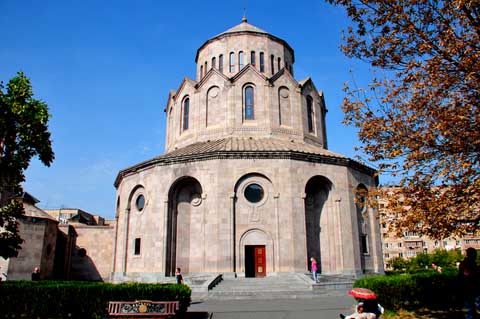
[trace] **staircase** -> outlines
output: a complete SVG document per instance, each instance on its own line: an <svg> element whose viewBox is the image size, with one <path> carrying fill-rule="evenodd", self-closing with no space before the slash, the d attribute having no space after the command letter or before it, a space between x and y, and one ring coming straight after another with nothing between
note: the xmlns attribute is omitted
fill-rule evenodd
<svg viewBox="0 0 480 319"><path fill-rule="evenodd" d="M299 273L281 273L262 278L226 278L221 281L214 287L206 292L193 293L192 299L197 300L221 300L244 299L261 299L265 300L278 299L289 299L314 298L319 295L341 295L346 294L352 283L351 281L345 282L338 279L335 284L330 285L330 281L323 277L323 282L315 284L307 275Z"/></svg>

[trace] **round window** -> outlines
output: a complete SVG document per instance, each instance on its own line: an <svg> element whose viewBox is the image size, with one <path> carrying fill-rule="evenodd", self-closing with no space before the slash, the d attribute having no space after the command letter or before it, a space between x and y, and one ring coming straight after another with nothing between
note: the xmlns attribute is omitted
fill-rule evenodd
<svg viewBox="0 0 480 319"><path fill-rule="evenodd" d="M244 195L247 200L252 203L257 203L261 201L263 199L264 195L264 191L262 187L260 185L256 184L250 184L245 188Z"/></svg>
<svg viewBox="0 0 480 319"><path fill-rule="evenodd" d="M145 203L145 199L144 195L141 194L137 197L136 202L136 206L138 210L138 211L142 211L144 209Z"/></svg>

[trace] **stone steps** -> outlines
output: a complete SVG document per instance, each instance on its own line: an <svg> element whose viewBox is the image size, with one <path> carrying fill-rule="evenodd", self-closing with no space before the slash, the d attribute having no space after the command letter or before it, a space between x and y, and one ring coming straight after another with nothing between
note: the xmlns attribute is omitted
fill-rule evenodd
<svg viewBox="0 0 480 319"><path fill-rule="evenodd" d="M323 278L323 282L315 283L304 274L288 273L290 274L279 274L263 278L226 278L221 281L213 288L207 292L194 291L192 295L192 299L197 300L225 300L248 299L263 299L267 300L278 299L287 299L314 298L319 295L344 295L351 287L353 281L340 278L336 278L329 281L328 278Z"/></svg>

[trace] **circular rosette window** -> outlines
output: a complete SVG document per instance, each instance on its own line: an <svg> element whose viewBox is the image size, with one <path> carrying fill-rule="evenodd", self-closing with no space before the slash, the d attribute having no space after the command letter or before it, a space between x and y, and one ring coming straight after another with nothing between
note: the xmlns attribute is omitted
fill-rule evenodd
<svg viewBox="0 0 480 319"><path fill-rule="evenodd" d="M253 183L246 186L244 191L244 195L247 200L248 201L253 204L257 204L261 202L264 199L265 195L264 190L262 186L256 183Z"/></svg>
<svg viewBox="0 0 480 319"><path fill-rule="evenodd" d="M145 203L145 198L143 194L139 194L136 199L135 203L136 209L137 207L138 212L142 212L144 210L146 202Z"/></svg>

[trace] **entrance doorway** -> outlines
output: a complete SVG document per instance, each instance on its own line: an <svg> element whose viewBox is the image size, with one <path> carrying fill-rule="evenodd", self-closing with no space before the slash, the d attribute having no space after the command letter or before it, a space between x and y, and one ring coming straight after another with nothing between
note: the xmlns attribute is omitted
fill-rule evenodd
<svg viewBox="0 0 480 319"><path fill-rule="evenodd" d="M245 245L245 277L266 277L266 256L265 245Z"/></svg>

